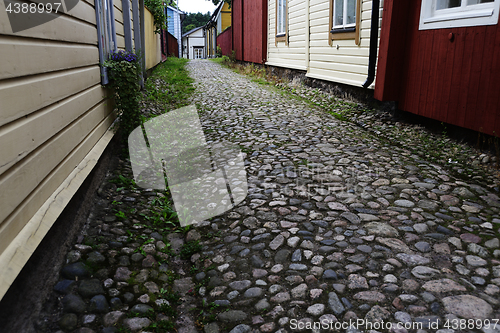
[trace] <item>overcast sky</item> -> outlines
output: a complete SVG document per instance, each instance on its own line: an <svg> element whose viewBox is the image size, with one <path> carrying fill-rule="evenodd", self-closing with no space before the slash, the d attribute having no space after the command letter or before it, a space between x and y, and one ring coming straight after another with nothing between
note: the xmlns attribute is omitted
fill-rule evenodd
<svg viewBox="0 0 500 333"><path fill-rule="evenodd" d="M204 14L207 12L213 13L216 7L210 0L178 0L178 5L180 9L181 10L185 12L192 13L196 13L200 12Z"/></svg>

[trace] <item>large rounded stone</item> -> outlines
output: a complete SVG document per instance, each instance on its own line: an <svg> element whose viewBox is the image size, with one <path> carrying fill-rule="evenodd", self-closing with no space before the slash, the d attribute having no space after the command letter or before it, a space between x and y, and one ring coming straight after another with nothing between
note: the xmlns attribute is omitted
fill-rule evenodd
<svg viewBox="0 0 500 333"><path fill-rule="evenodd" d="M248 316L246 312L239 310L231 310L229 311L220 313L218 316L219 320L226 322L239 322L245 320Z"/></svg>
<svg viewBox="0 0 500 333"><path fill-rule="evenodd" d="M65 277L69 279L73 280L76 278L80 278L89 276L90 274L88 267L83 263L81 262L77 262L66 266L61 270L61 274Z"/></svg>
<svg viewBox="0 0 500 333"><path fill-rule="evenodd" d="M133 332L137 332L147 327L151 324L151 321L147 318L128 318L130 319L125 319L123 324L126 329L128 329Z"/></svg>
<svg viewBox="0 0 500 333"><path fill-rule="evenodd" d="M64 311L66 312L83 313L88 309L86 309L86 305L85 303L80 296L72 294L68 294L70 295L65 296L62 301Z"/></svg>
<svg viewBox="0 0 500 333"><path fill-rule="evenodd" d="M104 292L101 283L98 279L92 279L90 280L82 280L78 289L79 294L84 297L91 297L99 294L103 294Z"/></svg>
<svg viewBox="0 0 500 333"><path fill-rule="evenodd" d="M89 308L91 312L98 313L105 313L109 311L109 305L107 301L105 296L101 295L96 295L90 300L90 304Z"/></svg>
<svg viewBox="0 0 500 333"><path fill-rule="evenodd" d="M369 234L373 234L378 236L393 237L398 237L399 233L396 229L389 225L385 223L379 222L371 222L364 225L364 227Z"/></svg>
<svg viewBox="0 0 500 333"><path fill-rule="evenodd" d="M67 331L71 331L75 329L78 323L78 318L76 314L72 313L68 313L64 315L63 315L59 321L59 326L62 330Z"/></svg>
<svg viewBox="0 0 500 333"><path fill-rule="evenodd" d="M493 310L491 306L485 301L477 297L470 295L460 295L456 296L452 296L443 298L442 301L445 307L446 312L451 313L463 318L470 319L484 319L489 318Z"/></svg>
<svg viewBox="0 0 500 333"><path fill-rule="evenodd" d="M430 292L439 293L444 293L454 291L466 291L465 287L450 279L445 278L443 279L431 281L426 282L422 287L425 290Z"/></svg>
<svg viewBox="0 0 500 333"><path fill-rule="evenodd" d="M113 326L120 322L121 320L125 318L126 314L120 311L114 311L106 314L103 319L103 323L105 327L108 327Z"/></svg>

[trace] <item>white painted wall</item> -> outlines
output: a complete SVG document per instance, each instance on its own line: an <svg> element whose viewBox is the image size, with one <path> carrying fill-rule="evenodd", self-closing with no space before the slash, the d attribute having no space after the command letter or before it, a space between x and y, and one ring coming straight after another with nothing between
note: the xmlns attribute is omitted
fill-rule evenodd
<svg viewBox="0 0 500 333"><path fill-rule="evenodd" d="M193 32L188 35L184 35L183 39L183 43L184 50L187 50L189 57L185 54L184 53L183 58L194 59L194 48L197 47L203 47L204 51L203 50L204 57L206 57L205 42L206 38L204 36L203 29L201 26L199 29Z"/></svg>

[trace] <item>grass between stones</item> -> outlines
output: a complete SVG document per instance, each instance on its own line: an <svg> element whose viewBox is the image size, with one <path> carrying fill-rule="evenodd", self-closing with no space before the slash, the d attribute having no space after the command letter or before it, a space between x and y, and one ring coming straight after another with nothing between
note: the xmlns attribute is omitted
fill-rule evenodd
<svg viewBox="0 0 500 333"><path fill-rule="evenodd" d="M194 80L190 77L188 72L185 67L188 61L187 59L169 57L166 61L158 65L145 83L145 90L142 102L143 116L147 119L184 106L189 105L189 100L191 95L195 89L193 85Z"/></svg>

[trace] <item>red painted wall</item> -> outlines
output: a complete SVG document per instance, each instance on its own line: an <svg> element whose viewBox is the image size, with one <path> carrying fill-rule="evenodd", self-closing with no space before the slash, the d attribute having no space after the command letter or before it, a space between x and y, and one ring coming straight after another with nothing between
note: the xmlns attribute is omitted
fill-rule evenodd
<svg viewBox="0 0 500 333"><path fill-rule="evenodd" d="M399 21L388 26L389 22L383 22L375 96L381 100L398 100L400 109L441 121L493 135L500 135L500 62L500 25L426 30L418 31L421 4L421 0L417 0L407 3L408 18L407 23ZM402 10L397 0L386 0L384 6L396 10ZM392 64L390 59L399 59L399 64ZM386 45L381 44L383 38L388 38ZM453 33L453 40L448 38ZM384 11L384 21L386 16Z"/></svg>
<svg viewBox="0 0 500 333"><path fill-rule="evenodd" d="M236 52L236 60L245 61L257 63L265 63L267 56L267 0L233 0L232 5L232 18L233 40L233 47Z"/></svg>
<svg viewBox="0 0 500 333"><path fill-rule="evenodd" d="M217 46L221 47L222 53L222 55L230 56L233 49L232 44L232 28L230 27L227 29L218 36L217 37Z"/></svg>
<svg viewBox="0 0 500 333"><path fill-rule="evenodd" d="M176 38L171 34L165 30L163 30L163 49L165 52L165 54L162 54L162 60L166 60L166 55L171 56L178 57L178 43ZM168 42L167 44L167 40L168 38ZM168 46L168 51L167 49Z"/></svg>
<svg viewBox="0 0 500 333"><path fill-rule="evenodd" d="M243 31L244 23L243 25L244 20L243 13L244 8L243 7L243 0L233 0L232 3L232 44L235 51L236 59L239 60L243 60L243 41L244 35L243 36L244 29Z"/></svg>

